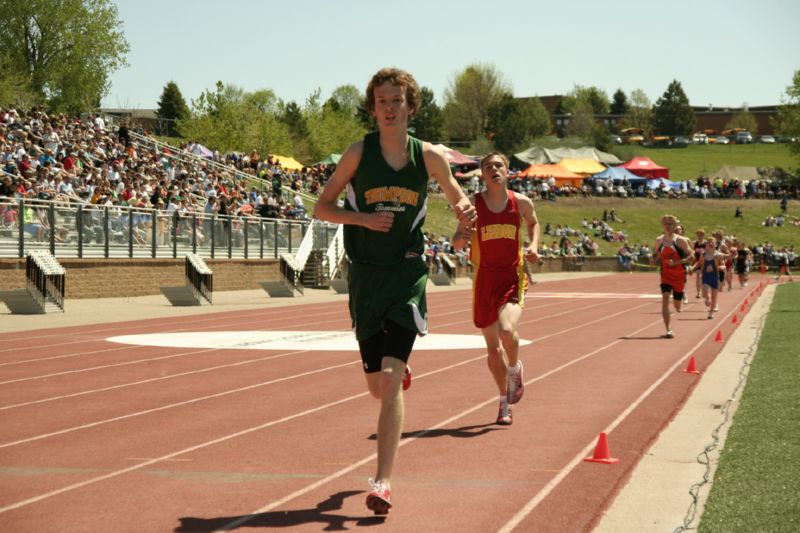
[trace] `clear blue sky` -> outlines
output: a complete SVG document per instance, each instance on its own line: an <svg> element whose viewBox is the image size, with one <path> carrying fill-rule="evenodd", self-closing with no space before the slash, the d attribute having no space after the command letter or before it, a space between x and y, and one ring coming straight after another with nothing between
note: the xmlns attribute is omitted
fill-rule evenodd
<svg viewBox="0 0 800 533"><path fill-rule="evenodd" d="M339 85L352 84L363 90L372 74L385 65L409 70L420 84L432 88L440 104L444 90L456 72L473 62L493 62L506 77L517 96L565 94L576 84L598 86L610 95L619 87L627 93L641 87L654 102L673 78L679 80L693 105L738 106L745 102L751 106L778 104L795 70L800 69L800 2L793 0L695 0L549 1L403 0L391 3L365 0L226 0L115 0L130 48L127 66L112 74L110 91L102 103L106 107L155 108L165 83L175 80L188 103L220 80L249 90L271 88L279 98L303 103L310 93L320 87L324 99Z"/></svg>

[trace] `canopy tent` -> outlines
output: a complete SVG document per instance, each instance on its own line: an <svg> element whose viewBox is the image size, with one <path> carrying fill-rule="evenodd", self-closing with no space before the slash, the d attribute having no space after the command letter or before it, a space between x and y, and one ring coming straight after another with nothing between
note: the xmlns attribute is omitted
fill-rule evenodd
<svg viewBox="0 0 800 533"><path fill-rule="evenodd" d="M563 159L590 159L606 165L618 165L623 162L614 155L609 153L603 152L592 147L547 149L539 146L534 146L522 152L513 155L511 159L511 165L520 168L525 168L531 164L538 164L559 163Z"/></svg>
<svg viewBox="0 0 800 533"><path fill-rule="evenodd" d="M712 179L721 178L727 180L735 179L744 180L757 180L762 179L758 172L757 167L738 166L728 165L724 165L710 176Z"/></svg>
<svg viewBox="0 0 800 533"><path fill-rule="evenodd" d="M214 157L214 153L209 149L199 143L195 143L189 147L192 154L211 159Z"/></svg>
<svg viewBox="0 0 800 533"><path fill-rule="evenodd" d="M557 186L569 185L581 187L584 177L578 174L571 172L559 164L546 164L542 165L531 165L518 174L521 177L554 178Z"/></svg>
<svg viewBox="0 0 800 533"><path fill-rule="evenodd" d="M441 144L436 145L436 147L442 149L450 164L456 166L479 166L477 159L466 155L458 151Z"/></svg>
<svg viewBox="0 0 800 533"><path fill-rule="evenodd" d="M455 178L460 179L468 179L476 176L480 177L482 172L480 168L476 168L467 172L461 173L463 172L456 172L454 175Z"/></svg>
<svg viewBox="0 0 800 533"><path fill-rule="evenodd" d="M600 172L606 168L603 165L592 159L576 159L566 158L561 160L559 164L567 170L576 174L589 175Z"/></svg>
<svg viewBox="0 0 800 533"><path fill-rule="evenodd" d="M655 189L660 188L663 183L665 189L680 189L681 187L680 182L673 182L665 178L655 178L651 179L648 179L646 185L650 189Z"/></svg>
<svg viewBox="0 0 800 533"><path fill-rule="evenodd" d="M306 166L289 156L285 156L274 154L272 156L273 163L286 169L291 170L300 170Z"/></svg>
<svg viewBox="0 0 800 533"><path fill-rule="evenodd" d="M626 177L632 188L633 187L637 187L647 181L647 179L636 175L621 166L609 167L598 173L592 176L592 180L606 180L611 179L616 184L621 184Z"/></svg>
<svg viewBox="0 0 800 533"><path fill-rule="evenodd" d="M329 165L334 165L338 164L341 158L341 154L332 153L327 156L320 161L314 164L318 165L320 164Z"/></svg>
<svg viewBox="0 0 800 533"><path fill-rule="evenodd" d="M633 173L640 176L648 178L669 178L669 170L667 167L663 167L657 164L650 159L645 157L636 157L620 166L629 170Z"/></svg>

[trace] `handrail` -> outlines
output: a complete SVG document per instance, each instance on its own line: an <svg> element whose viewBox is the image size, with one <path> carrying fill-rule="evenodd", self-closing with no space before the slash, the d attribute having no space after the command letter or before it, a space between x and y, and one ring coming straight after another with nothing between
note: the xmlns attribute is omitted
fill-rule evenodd
<svg viewBox="0 0 800 533"><path fill-rule="evenodd" d="M229 165L224 164L187 151L156 139L139 134L135 132L130 132L131 138L140 144L152 144L157 148L164 148L170 151L170 155L182 162L202 163L221 172L229 173L233 175L235 179L254 180L260 182L264 185L270 185L265 179L253 174L249 174ZM315 204L319 198L308 193L301 191L296 191L303 199Z"/></svg>
<svg viewBox="0 0 800 533"><path fill-rule="evenodd" d="M15 211L11 223L0 225L0 257L24 257L28 251L48 248L51 254L60 257L169 257L176 258L188 252L200 253L207 257L278 258L281 253L297 253L299 245L308 233L309 221L266 218L248 215L208 215L202 212L179 212L126 206L109 206L27 198L0 198L0 211Z"/></svg>
<svg viewBox="0 0 800 533"><path fill-rule="evenodd" d="M338 274L341 263L345 256L344 240L343 233L344 225L340 223L326 253L329 267L329 279L334 279L337 274Z"/></svg>
<svg viewBox="0 0 800 533"><path fill-rule="evenodd" d="M294 255L294 260L298 269L300 270L304 270L306 263L310 255L314 248L314 241L315 229L322 223L316 220L313 220L310 227L307 230L299 247Z"/></svg>

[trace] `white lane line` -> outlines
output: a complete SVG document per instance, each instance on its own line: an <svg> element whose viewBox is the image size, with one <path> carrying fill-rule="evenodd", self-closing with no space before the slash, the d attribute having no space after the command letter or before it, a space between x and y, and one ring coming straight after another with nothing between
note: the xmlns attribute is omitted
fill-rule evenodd
<svg viewBox="0 0 800 533"><path fill-rule="evenodd" d="M91 428L110 423L158 412L207 400L221 397L299 378L360 363L358 360L292 375L271 380L213 394L182 401L128 414L93 422L27 438L0 444L0 449L10 447L76 431Z"/></svg>
<svg viewBox="0 0 800 533"><path fill-rule="evenodd" d="M331 315L341 316L342 312L340 309L316 313L304 313L302 307L318 305L324 306L333 305L342 305L343 302L325 302L317 304L304 304L297 306L288 306L292 308L297 308L298 313L289 315L279 312L288 308L279 307L263 308L250 312L241 314L237 311L227 312L223 311L209 315L198 315L184 320L179 317L164 317L171 325L180 326L184 324L189 324L194 327L198 324L209 322L216 324L222 323L225 328L228 323L239 324L245 324L262 323L267 320L271 322L277 320L294 321L301 319ZM132 322L121 322L111 323L110 327L93 329L91 333L117 332L121 329L128 331L153 328L152 319L143 319L135 321L135 325L128 325ZM105 336L84 339L51 344L26 347L27 351L41 348L54 347L85 342L96 342L105 340ZM55 337L62 337L70 332L68 327L61 328L58 333L47 335L37 335L37 340ZM18 337L0 337L5 342L28 340L30 335ZM460 299L466 302L466 298L449 300L441 306L449 308L455 303L460 303ZM0 349L0 353L9 352L17 352L19 348ZM438 308L438 304L429 306L429 311L434 311ZM187 328L173 330L186 332ZM238 315L234 317L230 317L234 313ZM147 324L140 323L147 320Z"/></svg>
<svg viewBox="0 0 800 533"><path fill-rule="evenodd" d="M276 425L277 424L320 411L367 395L367 391L298 413L232 434L187 448L113 472L32 497L0 508L0 513L16 509L92 484L132 472L164 460L169 460L175 457ZM486 353L479 356L420 375L416 379L420 379L464 365L485 359ZM574 360L531 380L526 383L533 383L575 363L589 355ZM461 413L462 417L497 400L494 397ZM431 429L437 429L459 418L457 415ZM607 346L609 347L622 340L618 339ZM361 463L366 462L373 458L374 454ZM635 334L649 326L648 326L626 336ZM608 319L615 315L611 315L603 318ZM653 324L661 321L657 320Z"/></svg>
<svg viewBox="0 0 800 533"><path fill-rule="evenodd" d="M50 397L21 403L8 405L0 407L0 411L53 401L123 388L191 375L228 368L267 361L308 352L305 350L301 351L294 351L276 354L260 358L246 360L194 370L147 379L134 382L126 383L95 389L57 396Z"/></svg>
<svg viewBox="0 0 800 533"><path fill-rule="evenodd" d="M84 368L42 375L33 376L0 382L0 385L3 385L48 378L79 373L118 367L161 360L214 351L218 349L212 349L186 352L153 358L149 358ZM522 322L524 324L573 313L576 310L567 310L567 311L532 321ZM436 326L439 328L452 325L467 323L472 319L467 319ZM582 307L581 310L606 305L605 301L591 306ZM333 321L338 321L338 318L330 321L318 321L305 325L318 325ZM461 310L454 311L440 314L452 314L462 312ZM224 328L224 326L217 326L219 327L207 329L217 329ZM539 306L540 309L547 306ZM186 330L175 330L177 332Z"/></svg>
<svg viewBox="0 0 800 533"><path fill-rule="evenodd" d="M298 313L289 316L283 315L271 316L287 308L276 307L262 308L246 312L233 311L227 312L223 311L209 315L199 315L183 320L179 317L167 317L171 324L178 325L189 323L193 325L209 322L218 323L222 320L226 324L230 318L230 314L237 313L233 323L261 323L265 320L290 320L334 314L341 314L341 310L330 311L311 314L304 313L302 308L308 305L341 305L341 302L326 302L319 304L306 304L290 307L297 308ZM115 332L122 328L128 331L132 331L145 328L152 328L153 324L147 318L135 322L149 321L148 323L129 326L127 322L111 323L109 328L92 329L92 333ZM53 347L84 342L102 341L105 337L93 338L46 345L33 346L25 349L30 350L47 347ZM471 302L473 292L465 287L465 291L455 291L458 295L467 291L467 298L449 299L441 306L449 308L462 301ZM64 330L48 335L38 335L38 339L64 336ZM6 341L27 340L28 336L2 338ZM429 306L429 314L439 308L439 302ZM18 348L0 349L0 353L12 351L18 351ZM623 287L630 287L629 283L619 283ZM640 290L649 285L642 284ZM534 297L536 292L531 289L531 293ZM187 331L186 328L173 331ZM253 320L241 321L248 318L253 318ZM276 313L269 313L274 310Z"/></svg>
<svg viewBox="0 0 800 533"><path fill-rule="evenodd" d="M214 445L245 435L330 408L368 395L368 392L362 392L297 413L231 434L174 452L122 469L38 495L0 508L0 513L17 509L49 498L67 492L138 470L147 466ZM463 361L420 375L415 379L421 379L427 376L455 368L485 358L486 353L478 357ZM360 360L346 364L360 364Z"/></svg>
<svg viewBox="0 0 800 533"><path fill-rule="evenodd" d="M582 463L584 458L590 455L596 444L596 439L593 439L566 465L532 498L522 508L519 512L500 529L498 533L508 533L518 526L560 483L578 465ZM681 354L676 362L667 370L614 420L601 431L608 434L621 424L629 414L645 400L655 389L691 357L697 350L718 328L714 328L701 338L695 345L688 354ZM725 316L720 323L724 323L739 307L735 306Z"/></svg>
<svg viewBox="0 0 800 533"><path fill-rule="evenodd" d="M373 454L364 458L282 498L274 501L223 526L215 531L224 531L233 529L255 518L259 514L268 512L292 500L316 489L368 463L376 458L378 454ZM401 441L399 446L403 446L423 437L427 434L437 430L497 401L497 396L492 397L449 418L438 424L411 437L405 438ZM534 378L525 382L526 387L531 385L567 368L581 361L608 349L623 341L625 339L618 339L606 345L596 349ZM643 327L625 336L634 335L660 323L662 319L658 319Z"/></svg>

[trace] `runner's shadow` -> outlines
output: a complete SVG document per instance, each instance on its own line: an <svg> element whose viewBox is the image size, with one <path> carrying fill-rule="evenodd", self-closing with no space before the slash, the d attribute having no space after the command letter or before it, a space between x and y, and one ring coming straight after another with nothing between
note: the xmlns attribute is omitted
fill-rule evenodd
<svg viewBox="0 0 800 533"><path fill-rule="evenodd" d="M174 529L174 533L196 533L217 531L235 522L244 521L231 529L236 529L244 527L253 528L288 528L317 523L326 525L322 531L344 531L350 529L344 524L351 522L357 526L371 526L383 524L385 520L384 516L353 517L331 512L342 508L345 498L361 494L365 491L344 491L332 495L312 509L305 509L289 511L274 511L249 515L209 518L184 517L180 518L180 525Z"/></svg>
<svg viewBox="0 0 800 533"><path fill-rule="evenodd" d="M460 438L471 438L481 436L493 431L502 430L494 423L486 423L477 425L465 426L458 428L445 428L425 430L421 430L402 433L401 438L433 438L445 436ZM377 435L373 434L368 437L369 440L377 440Z"/></svg>
<svg viewBox="0 0 800 533"><path fill-rule="evenodd" d="M660 339L663 337L659 335L656 336L637 336L639 337L631 336L623 336L618 338L618 339L623 340L649 340Z"/></svg>

